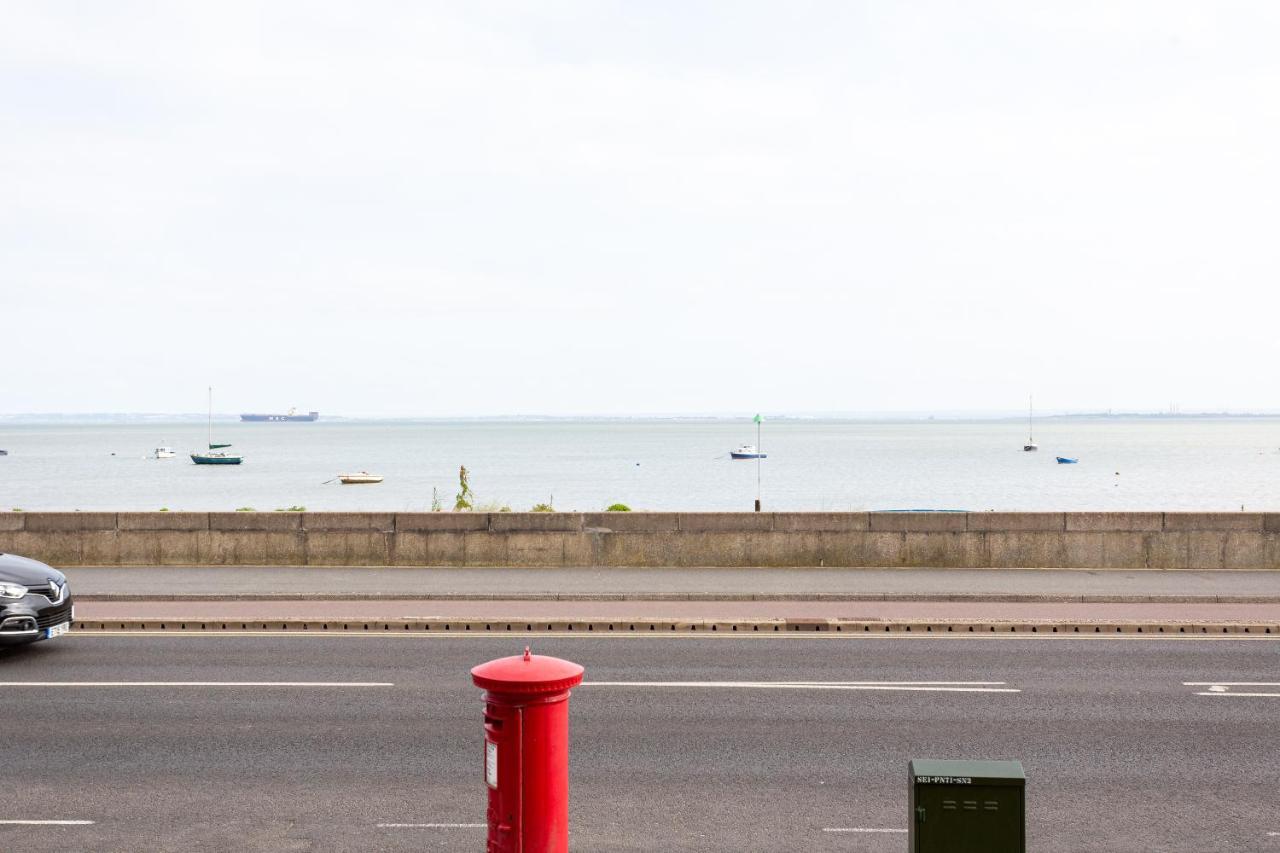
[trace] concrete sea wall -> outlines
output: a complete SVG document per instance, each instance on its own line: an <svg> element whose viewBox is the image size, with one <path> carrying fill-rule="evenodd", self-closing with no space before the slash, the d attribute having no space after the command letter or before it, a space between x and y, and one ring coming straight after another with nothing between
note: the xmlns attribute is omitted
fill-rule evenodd
<svg viewBox="0 0 1280 853"><path fill-rule="evenodd" d="M1280 569L1280 513L1103 512L1035 513L618 513L60 512L0 513L0 551L24 555L59 566L110 565L639 566L1056 567L1112 569Z"/></svg>

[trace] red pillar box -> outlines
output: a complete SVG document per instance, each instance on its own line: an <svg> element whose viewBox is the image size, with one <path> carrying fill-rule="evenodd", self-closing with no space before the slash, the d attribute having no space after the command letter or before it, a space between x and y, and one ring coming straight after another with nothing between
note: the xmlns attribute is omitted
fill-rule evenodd
<svg viewBox="0 0 1280 853"><path fill-rule="evenodd" d="M571 688L582 682L584 667L558 658L530 654L527 646L523 655L497 659L472 668L473 683L485 690L485 738L484 775L488 790L488 853L563 853L568 850L568 700Z"/></svg>

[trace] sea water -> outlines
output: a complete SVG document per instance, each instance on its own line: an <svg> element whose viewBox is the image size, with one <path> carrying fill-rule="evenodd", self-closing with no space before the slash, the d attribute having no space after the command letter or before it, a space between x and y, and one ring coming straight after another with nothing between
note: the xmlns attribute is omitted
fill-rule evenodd
<svg viewBox="0 0 1280 853"><path fill-rule="evenodd" d="M196 466L186 454L206 444L206 425L195 421L128 423L0 423L0 507L45 510L270 510L299 506L312 510L427 511L434 491L446 510L453 507L460 466L466 466L478 504L528 511L535 503L553 503L557 510L595 511L619 501L637 510L751 510L758 491L765 509L830 511L899 509L1026 510L1280 510L1280 418L1169 418L1049 418L1035 424L1039 452L1024 452L1026 421L855 421L780 419L764 423L760 443L769 457L761 462L729 459L730 448L757 440L751 421L678 419L410 421L332 420L298 424L215 421L212 436L246 458L241 466ZM386 477L380 485L341 485L332 481L339 473L362 470ZM161 443L175 447L176 459L149 459ZM1077 465L1058 465L1056 454L1080 459Z"/></svg>

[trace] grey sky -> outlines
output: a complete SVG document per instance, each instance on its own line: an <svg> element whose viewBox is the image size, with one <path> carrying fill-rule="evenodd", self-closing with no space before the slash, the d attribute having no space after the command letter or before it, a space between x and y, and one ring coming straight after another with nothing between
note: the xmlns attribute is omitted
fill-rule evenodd
<svg viewBox="0 0 1280 853"><path fill-rule="evenodd" d="M0 321L4 344L0 411L200 411L212 383L220 411L278 409L291 405L347 415L1017 409L1033 389L1044 408L1274 408L1280 168L1280 4L1219 2L521 3L83 3L9 1L0 7Z"/></svg>

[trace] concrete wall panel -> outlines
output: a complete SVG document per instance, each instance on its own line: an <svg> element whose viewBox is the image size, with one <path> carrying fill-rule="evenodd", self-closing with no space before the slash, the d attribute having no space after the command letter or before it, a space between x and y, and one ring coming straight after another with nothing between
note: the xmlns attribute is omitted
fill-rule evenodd
<svg viewBox="0 0 1280 853"><path fill-rule="evenodd" d="M297 532L247 531L228 531L215 529L208 532L208 539L203 539L200 548L200 560L203 565L306 565L305 539Z"/></svg>
<svg viewBox="0 0 1280 853"><path fill-rule="evenodd" d="M507 548L507 534L480 532L463 532L464 564L468 566L504 566L513 565L508 561ZM429 554L432 546L429 542Z"/></svg>
<svg viewBox="0 0 1280 853"><path fill-rule="evenodd" d="M338 566L361 565L383 566L390 564L390 546L391 534L370 530L309 530L305 539L305 564L316 566Z"/></svg>

